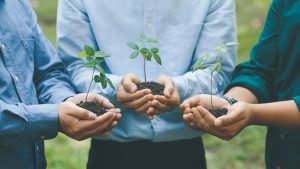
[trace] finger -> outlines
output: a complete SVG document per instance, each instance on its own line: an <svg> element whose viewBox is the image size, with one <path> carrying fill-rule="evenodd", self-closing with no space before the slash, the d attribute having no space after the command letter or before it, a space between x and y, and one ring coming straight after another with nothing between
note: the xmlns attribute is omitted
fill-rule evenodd
<svg viewBox="0 0 300 169"><path fill-rule="evenodd" d="M210 128L215 127L214 122L216 118L206 109L200 106L197 107L197 108L201 115L204 120L204 122L205 120L208 125L209 123Z"/></svg>
<svg viewBox="0 0 300 169"><path fill-rule="evenodd" d="M171 111L173 108L173 106L168 106L170 105L163 104L156 100L154 100L151 102L151 106L161 112L161 113Z"/></svg>
<svg viewBox="0 0 300 169"><path fill-rule="evenodd" d="M164 84L165 88L164 90L164 94L167 98L171 98L173 94L175 86L174 85L174 84L172 80L166 80Z"/></svg>
<svg viewBox="0 0 300 169"><path fill-rule="evenodd" d="M117 125L117 122L115 121L107 121L106 123L101 126L98 127L91 130L86 133L86 137L90 137L94 136L101 135L106 132L106 133L111 130L111 129Z"/></svg>
<svg viewBox="0 0 300 169"><path fill-rule="evenodd" d="M74 108L72 112L70 113L72 116L82 120L95 120L97 116L93 113L92 112L82 108L74 105Z"/></svg>
<svg viewBox="0 0 300 169"><path fill-rule="evenodd" d="M93 131L95 129L99 131L101 131L108 130L110 125L111 125L111 123L115 121L116 115L115 113L109 112L107 113L106 113L100 116L98 116L96 120L92 123L90 123L87 127L86 125L87 132L89 131Z"/></svg>
<svg viewBox="0 0 300 169"><path fill-rule="evenodd" d="M152 114L148 114L150 115L147 115L149 120L153 120L154 119L154 115Z"/></svg>
<svg viewBox="0 0 300 169"><path fill-rule="evenodd" d="M183 121L186 123L184 124L188 124L191 123L193 118L193 114L184 114L183 117Z"/></svg>
<svg viewBox="0 0 300 169"><path fill-rule="evenodd" d="M222 116L217 119L219 120L215 122L215 125L219 127L224 127L232 125L241 121L242 119L243 121L243 116L240 115L239 112L234 111L230 113L229 113L226 115Z"/></svg>
<svg viewBox="0 0 300 169"><path fill-rule="evenodd" d="M140 107L136 109L134 109L135 112L140 113L145 113L151 105L151 101L149 101Z"/></svg>
<svg viewBox="0 0 300 169"><path fill-rule="evenodd" d="M95 99L96 103L100 104L104 107L108 109L114 108L114 105L106 98L102 96L98 95L97 94L97 98L96 96Z"/></svg>
<svg viewBox="0 0 300 169"><path fill-rule="evenodd" d="M195 96L191 98L187 99L182 103L185 108L189 108L196 107L200 105L201 105L201 97L202 96L199 95Z"/></svg>
<svg viewBox="0 0 300 169"><path fill-rule="evenodd" d="M170 105L178 105L180 104L179 97L180 96L176 96L169 98L168 98L164 96L155 95L154 98L156 100L163 104Z"/></svg>
<svg viewBox="0 0 300 169"><path fill-rule="evenodd" d="M124 107L126 108L137 109L141 107L147 103L149 101L153 100L153 96L152 94L148 94L139 99L129 102L124 103Z"/></svg>
<svg viewBox="0 0 300 169"><path fill-rule="evenodd" d="M146 113L148 114L146 115L159 115L162 113L160 111L152 107L149 107Z"/></svg>
<svg viewBox="0 0 300 169"><path fill-rule="evenodd" d="M146 95L151 94L151 90L149 89L144 89L136 92L132 94L127 92L121 88L123 87L121 85L119 93L117 97L118 97L118 101L123 102L128 102L136 100L141 98Z"/></svg>
<svg viewBox="0 0 300 169"><path fill-rule="evenodd" d="M122 86L123 85L125 90L130 93L133 93L137 91L137 88L136 83L140 82L139 81L139 79L134 75L128 75L124 77L122 82Z"/></svg>

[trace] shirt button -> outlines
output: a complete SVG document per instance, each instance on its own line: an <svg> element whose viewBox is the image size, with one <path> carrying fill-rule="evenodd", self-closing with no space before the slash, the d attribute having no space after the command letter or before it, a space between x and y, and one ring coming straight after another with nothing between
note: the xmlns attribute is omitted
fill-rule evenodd
<svg viewBox="0 0 300 169"><path fill-rule="evenodd" d="M151 22L148 22L146 23L147 27L151 27L152 26Z"/></svg>
<svg viewBox="0 0 300 169"><path fill-rule="evenodd" d="M39 148L40 147L36 146L36 151L39 152Z"/></svg>
<svg viewBox="0 0 300 169"><path fill-rule="evenodd" d="M280 137L283 141L285 139L285 135L283 134L281 134Z"/></svg>
<svg viewBox="0 0 300 169"><path fill-rule="evenodd" d="M44 141L45 137L46 136L41 136L41 140L42 138Z"/></svg>

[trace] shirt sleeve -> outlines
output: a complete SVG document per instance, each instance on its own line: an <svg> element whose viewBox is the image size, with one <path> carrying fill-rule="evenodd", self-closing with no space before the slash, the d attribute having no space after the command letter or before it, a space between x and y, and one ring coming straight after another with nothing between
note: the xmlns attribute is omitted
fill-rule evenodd
<svg viewBox="0 0 300 169"><path fill-rule="evenodd" d="M231 82L225 91L227 91L231 88L235 86L239 86L247 88L255 94L257 98L260 103L272 101L272 95L274 87L272 83L274 80L275 74L277 70L278 38L279 37L278 32L281 12L280 11L282 6L280 0L274 0L272 3L267 16L265 26L258 43L254 47L251 52L250 60L237 66L234 72L233 77Z"/></svg>
<svg viewBox="0 0 300 169"><path fill-rule="evenodd" d="M297 96L293 97L293 99L295 102L298 108L298 109L300 113L300 96Z"/></svg>
<svg viewBox="0 0 300 169"><path fill-rule="evenodd" d="M236 28L235 5L234 0L217 0L215 1L211 1L211 4L200 34L199 37L194 54L193 61L191 64L190 70L199 57L204 57L208 52L212 54L206 63L208 65L212 64L216 59L216 55L213 55L214 48L222 45L227 42L237 42ZM234 68L236 55L236 46L228 48L228 54L223 57L222 66L222 72L219 74L214 73L212 77L212 87L211 84L211 74L209 68L204 70L199 70L193 73L190 71L181 76L173 77L174 82L178 89L182 100L193 96L199 94L210 93L211 89L213 94L221 94L228 83L232 72Z"/></svg>
<svg viewBox="0 0 300 169"><path fill-rule="evenodd" d="M57 104L32 105L28 106L24 104L18 103L20 104L7 104L0 100L0 145L7 145L22 144L31 143L39 140L52 139L57 135L58 131L58 121Z"/></svg>
<svg viewBox="0 0 300 169"><path fill-rule="evenodd" d="M72 81L75 85L77 90L81 92L84 92L88 91L89 84L92 78L91 76L93 71L94 70L83 67L84 60L76 57L75 58L76 54L80 53L84 45L87 44L93 47L94 49L99 50L99 47L95 39L91 26L89 19L83 6L79 1L75 0L71 2L68 0L60 0L59 3L57 23L57 39L58 53L61 57L66 65L67 69ZM94 83L93 84L90 91L95 91L100 93L104 95L111 100L115 100L116 91L110 87L103 89L99 86ZM111 80L113 84L115 89L117 89L122 77L114 74L107 73L106 76Z"/></svg>
<svg viewBox="0 0 300 169"><path fill-rule="evenodd" d="M29 13L32 18L32 27L34 39L34 81L40 103L57 103L62 101L66 98L75 94L73 86L69 77L64 71L64 65L61 59L57 54L56 50L44 35L37 22L37 18L33 10L30 5L28 5Z"/></svg>

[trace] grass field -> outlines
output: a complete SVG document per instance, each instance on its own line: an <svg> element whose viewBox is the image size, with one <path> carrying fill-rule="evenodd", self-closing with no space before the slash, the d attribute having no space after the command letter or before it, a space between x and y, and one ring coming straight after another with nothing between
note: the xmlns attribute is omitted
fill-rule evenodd
<svg viewBox="0 0 300 169"><path fill-rule="evenodd" d="M245 130L236 138L229 142L222 141L214 137L207 135L204 136L204 140L206 151L206 155L209 169L260 169L264 168L264 152L265 128L261 127L250 127ZM250 1L242 0L237 0L237 12L239 41L238 62L248 59L250 49L256 42L263 25L265 16L270 0L254 0ZM73 141L60 134L57 138L46 142L46 153L48 161L48 169L81 169L85 168L87 158L87 154L89 146L89 140L83 141L81 142ZM39 17L39 21L47 37L55 44L55 29L57 0L31 0Z"/></svg>

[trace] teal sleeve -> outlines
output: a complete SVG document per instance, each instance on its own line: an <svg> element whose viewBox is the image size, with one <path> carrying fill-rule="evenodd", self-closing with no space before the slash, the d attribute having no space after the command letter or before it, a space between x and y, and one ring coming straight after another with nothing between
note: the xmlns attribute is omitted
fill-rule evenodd
<svg viewBox="0 0 300 169"><path fill-rule="evenodd" d="M278 64L278 52L279 30L280 20L282 4L281 5L282 1L278 0L273 0L267 16L265 25L262 33L257 44L253 48L250 55L250 60L239 65L235 69L231 82L226 89L225 92L231 88L235 86L239 86L244 87L248 89L253 92L257 98L259 102L268 102L273 100L273 96L274 90L274 80L276 75Z"/></svg>
<svg viewBox="0 0 300 169"><path fill-rule="evenodd" d="M295 102L298 108L298 109L300 113L300 96L297 96L293 97L293 99Z"/></svg>

